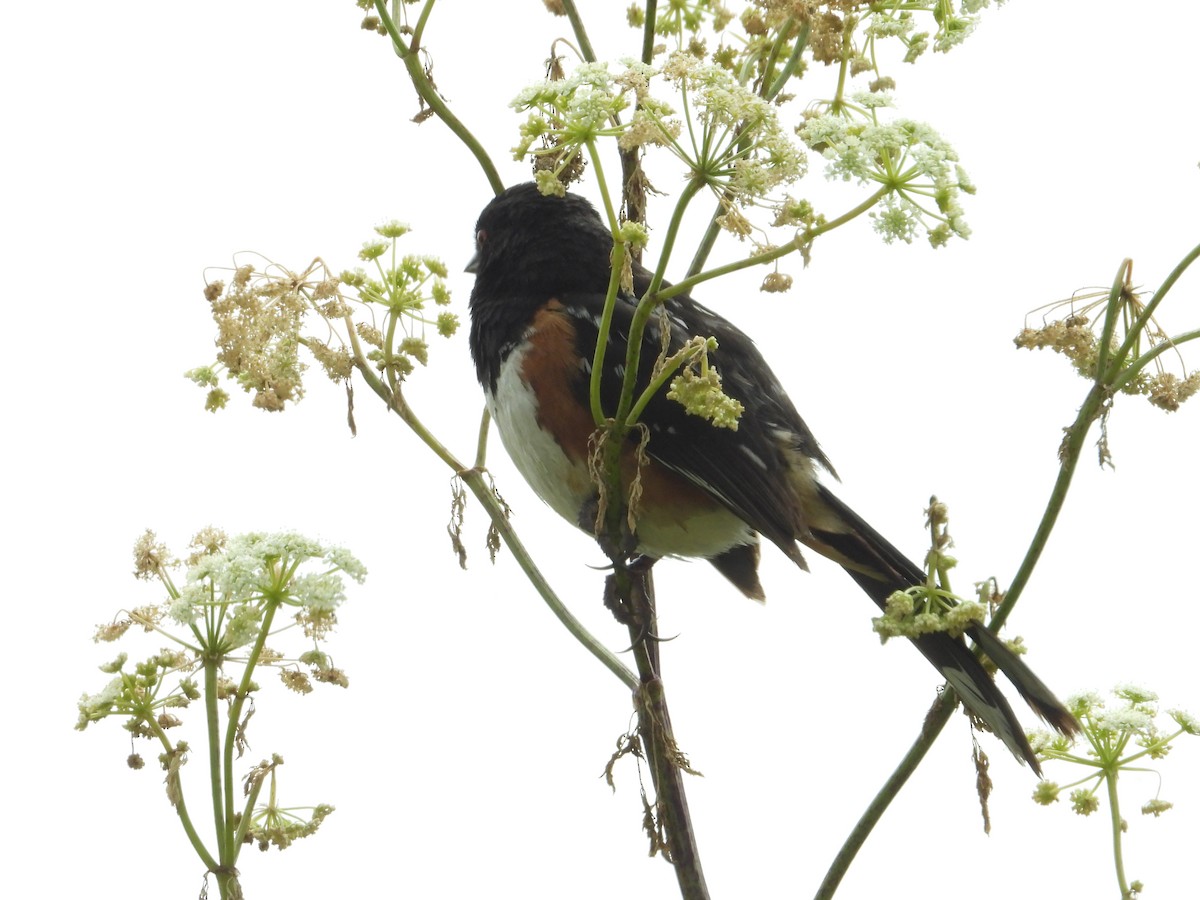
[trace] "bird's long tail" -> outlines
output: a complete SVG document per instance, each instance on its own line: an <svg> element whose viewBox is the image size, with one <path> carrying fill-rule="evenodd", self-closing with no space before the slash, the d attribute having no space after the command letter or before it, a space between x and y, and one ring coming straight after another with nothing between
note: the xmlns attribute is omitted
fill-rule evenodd
<svg viewBox="0 0 1200 900"><path fill-rule="evenodd" d="M803 542L839 563L882 610L891 593L925 582L925 573L822 485L817 493L828 514L812 527L812 539ZM923 635L911 640L953 687L970 712L996 734L1014 754L1041 775L1037 759L1012 708L979 661L962 640L942 632ZM1077 733L1080 726L1049 689L1024 662L987 629L977 625L966 632L1005 675L1033 710L1057 730L1067 735Z"/></svg>

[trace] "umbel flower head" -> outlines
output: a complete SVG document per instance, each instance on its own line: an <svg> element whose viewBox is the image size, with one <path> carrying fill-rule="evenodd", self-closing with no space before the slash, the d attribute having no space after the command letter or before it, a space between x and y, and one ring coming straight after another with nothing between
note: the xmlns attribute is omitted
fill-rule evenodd
<svg viewBox="0 0 1200 900"><path fill-rule="evenodd" d="M1028 349L1050 349L1068 359L1078 374L1090 381L1107 374L1098 370L1103 362L1111 366L1123 346L1128 344L1125 366L1130 375L1120 373L1119 386L1123 393L1144 396L1151 405L1169 412L1177 411L1181 404L1200 391L1200 371L1187 372L1178 351L1173 352L1180 365L1180 374L1168 371L1162 362L1164 354L1157 351L1173 347L1171 340L1152 318L1147 319L1139 332L1129 332L1130 326L1142 321L1145 308L1138 294L1127 283L1116 294L1108 290L1083 293L1043 308L1051 311L1064 310L1065 316L1044 322L1040 328L1026 327L1013 339L1017 347ZM1138 363L1145 344L1145 355L1153 355L1153 367ZM1114 325L1105 347L1103 330L1110 319Z"/></svg>
<svg viewBox="0 0 1200 900"><path fill-rule="evenodd" d="M1062 791L1069 790L1072 809L1079 815L1089 815L1099 808L1099 790L1106 782L1106 776L1126 772L1152 771L1132 764L1143 759L1161 760L1168 754L1175 739L1184 734L1200 734L1200 720L1183 710L1169 710L1168 715L1175 727L1164 733L1157 720L1159 715L1158 694L1139 686L1125 683L1114 688L1110 699L1093 691L1068 698L1067 705L1082 727L1081 736L1075 740L1085 744L1081 750L1072 746L1071 740L1058 733L1038 732L1030 736L1032 746L1042 760L1075 763L1084 767L1083 778L1064 786L1050 780L1040 782L1032 798L1042 806L1057 802ZM1143 814L1157 816L1173 806L1155 795L1142 806Z"/></svg>
<svg viewBox="0 0 1200 900"><path fill-rule="evenodd" d="M960 193L974 194L975 188L958 162L958 154L930 125L907 119L884 120L878 111L891 105L890 95L883 93L856 94L850 102L809 115L799 133L809 147L825 157L827 178L879 186L882 209L872 213L876 230L887 243L899 240L909 243L923 230L934 247L944 246L951 237L967 238L970 234L959 200Z"/></svg>
<svg viewBox="0 0 1200 900"><path fill-rule="evenodd" d="M119 621L97 626L96 641L117 641L135 624L174 643L176 647L163 649L129 669L125 652L100 668L113 677L98 694L85 694L79 702L78 729L111 714L132 715L137 733L151 732L165 710L185 707L200 695L191 674L202 659L232 660L234 653L248 649L253 665L278 667L286 684L302 664L316 680L346 686L346 677L317 646L336 624L336 611L345 600L343 575L361 584L367 574L363 565L343 548L323 544L295 533L251 533L228 538L214 528L196 534L182 586L177 588L169 571L179 566L150 530L139 539L135 548L136 577L158 579L166 590L166 597L156 605L134 609ZM266 634L278 611L290 612L309 645L290 659L264 645ZM181 628L178 634L168 630L172 624Z"/></svg>
<svg viewBox="0 0 1200 900"><path fill-rule="evenodd" d="M446 309L450 301L446 265L433 256L397 253L397 243L410 229L395 219L375 227L376 238L364 243L358 255L366 267L345 270L335 277L319 257L299 273L267 261L261 271L248 264L238 266L229 282L213 281L204 290L218 329L216 363L185 372L187 378L208 389L206 408L213 412L226 406L230 396L219 386L222 371L253 396L254 406L276 412L304 397L303 375L307 368L299 351L306 348L332 381L344 382L364 357L391 379L398 382L428 360L427 327L448 338L458 329L458 317ZM321 321L314 333L304 330L311 315Z"/></svg>
<svg viewBox="0 0 1200 900"><path fill-rule="evenodd" d="M773 106L740 83L720 66L704 63L688 52L677 52L658 68L627 60L623 73L612 75L606 63L582 63L567 77L548 80L522 91L510 105L531 114L521 126L521 140L514 149L516 159L553 154L556 164L537 179L544 193L561 193L561 176L572 160L602 137L615 137L623 149L661 145L685 164L690 177L699 179L718 192L731 192L736 202L750 203L805 174L805 154L781 129ZM673 91L671 103L654 97L653 86ZM619 116L634 105L633 113L620 122ZM677 116L675 105L684 111Z"/></svg>
<svg viewBox="0 0 1200 900"><path fill-rule="evenodd" d="M249 745L250 720L259 710L257 668L276 666L286 686L305 692L313 690L300 666L308 666L314 680L347 686L348 680L318 643L334 622L334 612L344 600L342 575L361 582L367 574L361 563L347 552L294 533L251 533L228 538L219 529L205 528L192 539L182 588L177 588L171 574L182 566L149 530L135 544L135 578L160 581L167 596L158 604L127 612L123 628L100 627L97 640L116 640L134 624L175 644L130 667L125 652L100 668L114 677L96 694L84 694L78 703L77 730L114 714L122 716L129 735L157 743L159 764L165 773L166 795L191 844L209 872L215 871L217 858L227 874L219 886L222 897L242 897L236 866L242 844L283 847L314 833L334 808L325 804L305 808L279 802L275 771L284 760L276 754L249 771L235 800L236 769ZM199 837L185 795L191 780L182 773L193 746L208 746L207 765L191 769L201 780L207 770L209 792L218 802L215 823L218 850L210 850ZM272 629L278 612L292 612L308 647L291 660L265 643L290 629ZM206 739L192 742L174 737L185 724L180 713L196 701L204 710L191 725L207 732ZM143 769L146 759L133 752L124 761L132 769ZM258 803L269 778L266 803ZM295 684L298 676L304 683L304 691Z"/></svg>

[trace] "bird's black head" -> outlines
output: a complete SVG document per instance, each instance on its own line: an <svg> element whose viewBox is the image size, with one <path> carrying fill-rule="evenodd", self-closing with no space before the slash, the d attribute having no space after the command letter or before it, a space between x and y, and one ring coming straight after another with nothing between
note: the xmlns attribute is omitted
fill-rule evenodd
<svg viewBox="0 0 1200 900"><path fill-rule="evenodd" d="M527 296L538 305L552 296L573 291L604 291L609 279L609 259L613 244L612 236L592 205L583 197L572 194L560 197L542 195L533 183L525 183L508 189L491 201L482 212L476 224L476 254L468 269L477 275L471 301L472 309L479 304Z"/></svg>
<svg viewBox="0 0 1200 900"><path fill-rule="evenodd" d="M484 386L494 385L501 359L519 339L536 309L551 299L562 299L571 294L604 294L609 281L613 238L593 206L585 198L570 194L563 197L543 196L532 182L511 187L493 199L483 210L476 224L476 253L467 269L477 276L469 303L472 318L470 344L478 375Z"/></svg>

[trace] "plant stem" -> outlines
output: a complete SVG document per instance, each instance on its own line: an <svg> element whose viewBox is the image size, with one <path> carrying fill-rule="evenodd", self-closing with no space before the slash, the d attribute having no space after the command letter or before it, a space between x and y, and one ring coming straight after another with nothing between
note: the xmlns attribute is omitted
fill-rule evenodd
<svg viewBox="0 0 1200 900"><path fill-rule="evenodd" d="M563 10L571 24L580 51L587 62L595 62L597 58L580 15L573 0L562 0Z"/></svg>
<svg viewBox="0 0 1200 900"><path fill-rule="evenodd" d="M806 48L811 29L811 22L805 22L801 27L791 54L781 71L764 96L768 100L773 100L782 90L795 71Z"/></svg>
<svg viewBox="0 0 1200 900"><path fill-rule="evenodd" d="M487 441L490 429L490 412L485 408L482 413L477 442L475 463L473 468L480 469L484 468L487 454Z"/></svg>
<svg viewBox="0 0 1200 900"><path fill-rule="evenodd" d="M1117 788L1117 781L1118 773L1114 767L1105 767L1105 782L1109 800L1113 845L1113 853L1116 873L1122 900L1131 900L1132 896L1128 885L1123 865L1122 842L1123 821L1120 812Z"/></svg>
<svg viewBox="0 0 1200 900"><path fill-rule="evenodd" d="M205 846L196 829L187 810L181 784L173 803L189 841L201 860L209 871L217 872L219 865ZM153 717L147 716L141 720L154 734L160 741L167 754L174 753L175 748L163 729Z"/></svg>
<svg viewBox="0 0 1200 900"><path fill-rule="evenodd" d="M698 246L686 273L689 279L701 272L714 246L720 231L718 220L727 204L733 200L733 191L726 190L722 198L718 199L705 232ZM806 48L811 29L810 24L806 22L801 27L789 58L776 78L762 95L768 101L773 100L782 90L795 71ZM779 39L771 50L772 58L778 54L779 43L794 24L790 18L781 29ZM747 75L738 81L749 79ZM770 67L766 69L768 76Z"/></svg>
<svg viewBox="0 0 1200 900"><path fill-rule="evenodd" d="M486 510L493 524L534 588L553 613L573 637L630 689L636 689L639 680L610 650L597 640L565 606L539 570L500 507L489 485L485 483L482 469L459 470L460 476Z"/></svg>
<svg viewBox="0 0 1200 900"><path fill-rule="evenodd" d="M957 705L951 690L947 689L934 703L925 719L921 733L865 810L836 855L815 895L813 900L830 900L866 839L887 808L922 761L938 735L947 723Z"/></svg>
<svg viewBox="0 0 1200 900"><path fill-rule="evenodd" d="M643 29L643 38L641 60L644 64L648 65L652 62L655 33L656 17L656 0L646 0L645 7L645 19Z"/></svg>
<svg viewBox="0 0 1200 900"><path fill-rule="evenodd" d="M426 0L419 14L417 23L413 28L410 48L415 53L420 47L424 29L432 12L434 6L435 0Z"/></svg>
<svg viewBox="0 0 1200 900"><path fill-rule="evenodd" d="M1129 352L1135 341L1139 339L1143 330L1147 328L1155 311L1172 287L1196 259L1200 257L1200 245L1197 245L1178 263L1156 291L1138 318L1129 329L1125 341L1117 352L1115 365L1119 367L1122 360ZM1116 376L1117 371L1105 372L1101 371L1098 376L1110 381Z"/></svg>
<svg viewBox="0 0 1200 900"><path fill-rule="evenodd" d="M709 224L701 240L698 245L692 260L686 272L685 278L689 279L701 272L715 244L720 231L720 226L717 220L722 214L726 203L732 201L733 193L727 189L718 201L710 218Z"/></svg>
<svg viewBox="0 0 1200 900"><path fill-rule="evenodd" d="M1108 389L1100 385L1093 385L1079 411L1075 421L1067 430L1067 436L1060 451L1060 468L1047 505L1028 549L1000 604L988 625L990 630L996 631L1004 624L1028 582L1045 548L1065 502L1071 481L1092 423L1101 415L1109 393Z"/></svg>
<svg viewBox="0 0 1200 900"><path fill-rule="evenodd" d="M1047 504L1029 547L1000 605L987 626L994 633L1004 624L1028 582L1044 550L1061 511L1092 423L1101 416L1111 394L1111 386L1096 382L1091 388L1060 448L1060 469ZM910 774L922 760L948 722L955 704L949 701L954 696L947 687L946 693L935 702L925 720L921 733L895 771L884 784L842 846L816 896L820 900L831 897L847 867ZM1119 292L1126 263L1124 261L1109 304L1119 303Z"/></svg>
<svg viewBox="0 0 1200 900"><path fill-rule="evenodd" d="M204 695L208 741L210 777L217 851L218 865L222 866L226 863L228 852L228 844L225 822L222 788L223 783L221 761L220 717L218 708L217 689L219 660L213 657L210 650L204 657Z"/></svg>
<svg viewBox="0 0 1200 900"><path fill-rule="evenodd" d="M659 292L683 219L684 214L691 201L705 185L704 176L694 175L686 184L676 204L664 236L659 256L659 260L646 295L654 300L656 307L661 299ZM632 334L629 343L634 344Z"/></svg>
<svg viewBox="0 0 1200 900"><path fill-rule="evenodd" d="M1106 307L1105 319L1098 344L1098 357L1094 376L1099 380L1103 379L1108 370L1108 361L1119 312L1124 305L1121 301L1128 287L1132 271L1132 260L1126 258L1122 263L1114 280ZM1118 353L1118 360L1124 354Z"/></svg>
<svg viewBox="0 0 1200 900"><path fill-rule="evenodd" d="M238 827L234 835L235 846L240 847L244 842L245 836L251 824L252 816L262 785L263 778L255 780L249 787ZM274 806L274 798L272 797L272 806ZM273 778L273 771L270 776Z"/></svg>
<svg viewBox="0 0 1200 900"><path fill-rule="evenodd" d="M236 816L235 799L234 752L245 703L250 691L254 670L264 648L279 602L268 597L256 639L245 664L242 678L228 712L224 752L225 830L229 832L226 838L228 845L221 861L223 868L233 872L242 845L234 839L233 830L244 834L246 815L236 830L233 825ZM289 580L292 574L288 572L281 577Z"/></svg>
<svg viewBox="0 0 1200 900"><path fill-rule="evenodd" d="M636 676L574 617L548 583L508 520L505 511L483 477L484 469L479 465L469 468L463 465L417 418L398 389L394 391L382 382L363 353L352 319L347 315L344 320L356 370L377 396L449 467L459 475L483 507L493 525L538 594L571 635L631 690L637 687L638 681ZM482 433L477 443L477 454L482 453L486 443L486 436ZM481 431L486 427L481 422Z"/></svg>
<svg viewBox="0 0 1200 900"><path fill-rule="evenodd" d="M420 61L415 44L411 49L403 40L387 8L386 0L374 0L375 7L392 41L394 50L403 62L411 82L424 103L441 119L469 150L478 162L494 192L499 195L504 189L504 183L486 151L468 128L452 113L430 81ZM420 21L422 29L427 18L427 10L434 0L427 0L428 6L421 16Z"/></svg>
<svg viewBox="0 0 1200 900"><path fill-rule="evenodd" d="M666 854L674 868L682 898L686 900L708 900L709 897L683 783L684 763L673 733L657 649L657 627L651 570L647 569L633 573L622 563L614 563L613 580L618 596L627 601L626 608L634 611L629 631L640 680L634 699L638 720L638 731L651 774L655 795L655 811L666 839Z"/></svg>
<svg viewBox="0 0 1200 900"><path fill-rule="evenodd" d="M622 242L614 242L611 260L610 280L598 330L598 337L593 357L589 391L590 404L594 423L599 427L606 421L606 414L601 402L601 387L605 358L612 319L620 289L620 275L625 262L626 244Z"/></svg>
<svg viewBox="0 0 1200 900"><path fill-rule="evenodd" d="M1112 388L1114 392L1120 391L1127 384L1131 381L1154 359L1166 351L1175 349L1180 345L1200 338L1200 328L1172 336L1161 342L1145 353L1132 363L1113 381Z"/></svg>
<svg viewBox="0 0 1200 900"><path fill-rule="evenodd" d="M689 276L679 282L658 291L657 297L661 301L677 295L688 293L694 286L717 277L757 265L770 263L795 251L805 244L868 211L884 196L892 191L891 187L883 186L857 206L840 216L797 236L793 241L768 252Z"/></svg>

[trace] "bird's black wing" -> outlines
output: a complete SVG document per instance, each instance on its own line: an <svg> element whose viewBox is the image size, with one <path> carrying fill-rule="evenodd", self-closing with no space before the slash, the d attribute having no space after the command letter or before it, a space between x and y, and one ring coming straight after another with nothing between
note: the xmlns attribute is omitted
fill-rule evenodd
<svg viewBox="0 0 1200 900"><path fill-rule="evenodd" d="M813 437L750 338L726 320L688 298L680 296L665 303L666 319L653 315L643 334L637 383L639 392L649 383L654 364L661 352L662 327L669 329L669 352L676 352L691 336L714 337L719 347L709 354L709 362L722 375L725 393L744 405L736 430L714 426L705 418L690 414L662 389L651 399L640 420L651 432L647 450L652 458L704 489L757 531L800 561L796 538L807 531L795 485L780 475L794 468L797 460L807 467L832 469ZM606 413L615 411L624 374L627 346L635 305L631 298L619 298L614 311L600 389ZM601 295L565 295L561 300L574 316L579 351L590 360L597 340ZM586 391L586 379L579 388Z"/></svg>
<svg viewBox="0 0 1200 900"><path fill-rule="evenodd" d="M816 467L833 470L775 376L746 334L719 316L684 296L665 304L672 353L694 335L715 337L719 345L709 359L722 375L725 392L745 406L737 431L713 426L708 420L691 414L661 391L650 401L641 420L650 429L649 456L703 488L802 565L797 539L837 561L881 609L891 593L923 582L925 573L814 478ZM963 641L942 632L914 638L916 646L956 689L971 710L1018 756L1038 772L1039 766L1010 705ZM1040 679L990 632L978 627L969 631L1039 715L1063 732L1072 733L1078 726ZM600 389L607 412L615 409L624 369L628 336L635 305L631 298L617 302ZM575 323L580 352L589 356L595 345L602 297L568 298L570 304L593 311ZM653 363L661 351L661 319L654 319L643 334L638 387L648 384Z"/></svg>

